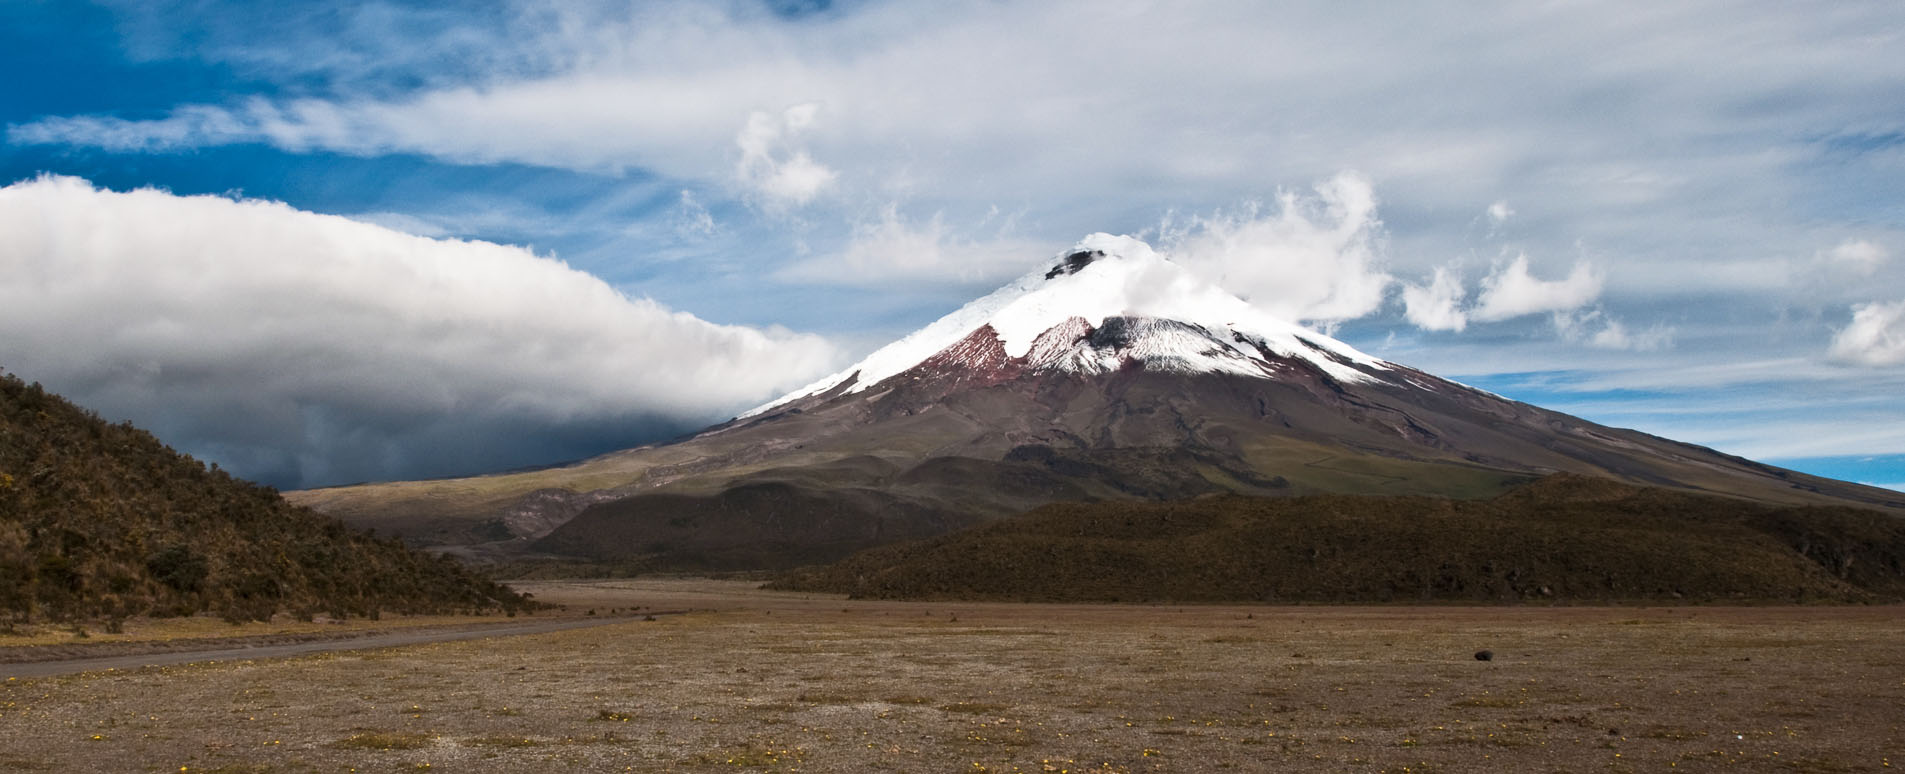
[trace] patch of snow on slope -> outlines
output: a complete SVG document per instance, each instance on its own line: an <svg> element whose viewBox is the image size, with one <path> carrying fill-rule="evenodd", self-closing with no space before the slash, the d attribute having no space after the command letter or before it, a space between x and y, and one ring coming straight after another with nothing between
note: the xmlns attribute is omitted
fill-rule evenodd
<svg viewBox="0 0 1905 774"><path fill-rule="evenodd" d="M1024 358L1044 333L1079 317L1095 328L1111 317L1146 317L1199 325L1213 335L1193 335L1181 328L1153 327L1126 353L1162 370L1267 375L1253 346L1236 341L1235 333L1277 355L1305 360L1342 382L1370 381L1372 377L1344 362L1384 371L1388 364L1321 334L1261 312L1235 296L1181 268L1136 238L1097 233L1030 273L866 357L863 361L740 416L753 416L792 400L830 390L854 378L847 392L856 392L909 369L991 324L1010 358ZM1058 359L1051 365L1066 370L1111 370L1118 365L1075 356ZM1066 259L1080 253L1103 253L1086 264Z"/></svg>

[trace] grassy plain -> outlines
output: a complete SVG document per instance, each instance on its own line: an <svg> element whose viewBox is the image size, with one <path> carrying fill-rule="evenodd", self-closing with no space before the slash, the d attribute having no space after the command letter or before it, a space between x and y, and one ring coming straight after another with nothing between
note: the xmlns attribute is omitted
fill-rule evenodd
<svg viewBox="0 0 1905 774"><path fill-rule="evenodd" d="M290 658L84 674L0 683L0 770L223 771L1028 771L1880 771L1905 764L1905 613L1896 607L1362 607L1116 606L882 602L760 591L741 581L637 580L520 584L540 599L580 608L697 609L694 613L582 630Z"/></svg>

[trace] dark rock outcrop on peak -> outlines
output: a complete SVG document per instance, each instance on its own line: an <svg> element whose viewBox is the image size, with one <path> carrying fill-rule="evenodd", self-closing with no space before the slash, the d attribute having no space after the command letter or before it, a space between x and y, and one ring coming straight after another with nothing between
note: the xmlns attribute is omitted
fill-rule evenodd
<svg viewBox="0 0 1905 774"><path fill-rule="evenodd" d="M1093 261L1104 256L1103 251L1089 250L1081 250L1067 254L1060 262L1045 273L1044 277L1049 280L1067 274L1075 274Z"/></svg>

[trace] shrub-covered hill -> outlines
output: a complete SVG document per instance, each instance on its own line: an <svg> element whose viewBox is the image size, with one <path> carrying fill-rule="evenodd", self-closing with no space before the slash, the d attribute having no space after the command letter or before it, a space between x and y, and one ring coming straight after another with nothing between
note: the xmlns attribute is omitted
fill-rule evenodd
<svg viewBox="0 0 1905 774"><path fill-rule="evenodd" d="M771 584L775 588L846 593L861 597L990 600L1143 602L1681 601L1897 601L1905 598L1905 518L1848 507L1782 507L1558 474L1489 500L1331 495L1289 498L1217 497L1166 503L1107 502L1048 505L1013 518L928 540L866 550L830 566L797 571Z"/></svg>
<svg viewBox="0 0 1905 774"><path fill-rule="evenodd" d="M299 615L374 615L381 611L411 613L524 607L527 601L505 588L478 577L451 560L415 552L390 539L379 539L284 501L275 490L246 482L178 453L131 424L111 424L36 385L0 373L0 623L41 619L116 619L134 615L182 615L211 611L233 619L266 618L278 610Z"/></svg>

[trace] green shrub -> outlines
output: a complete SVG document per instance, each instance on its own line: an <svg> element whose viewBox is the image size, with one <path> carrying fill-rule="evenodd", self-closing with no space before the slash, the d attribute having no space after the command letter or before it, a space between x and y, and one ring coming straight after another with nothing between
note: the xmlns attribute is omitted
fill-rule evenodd
<svg viewBox="0 0 1905 774"><path fill-rule="evenodd" d="M174 544L165 548L147 558L146 566L155 579L176 591L185 593L198 592L208 575L208 568L204 558L195 554L187 546Z"/></svg>
<svg viewBox="0 0 1905 774"><path fill-rule="evenodd" d="M31 383L0 374L0 544L0 621L8 625L40 618L117 620L134 615L186 615L210 611L235 621L268 619L278 611L330 611L334 614L376 615L379 610L416 613L464 609L520 609L531 603L455 563L413 552L394 540L380 540L283 500L274 489L248 483L175 451L128 423L110 424Z"/></svg>

